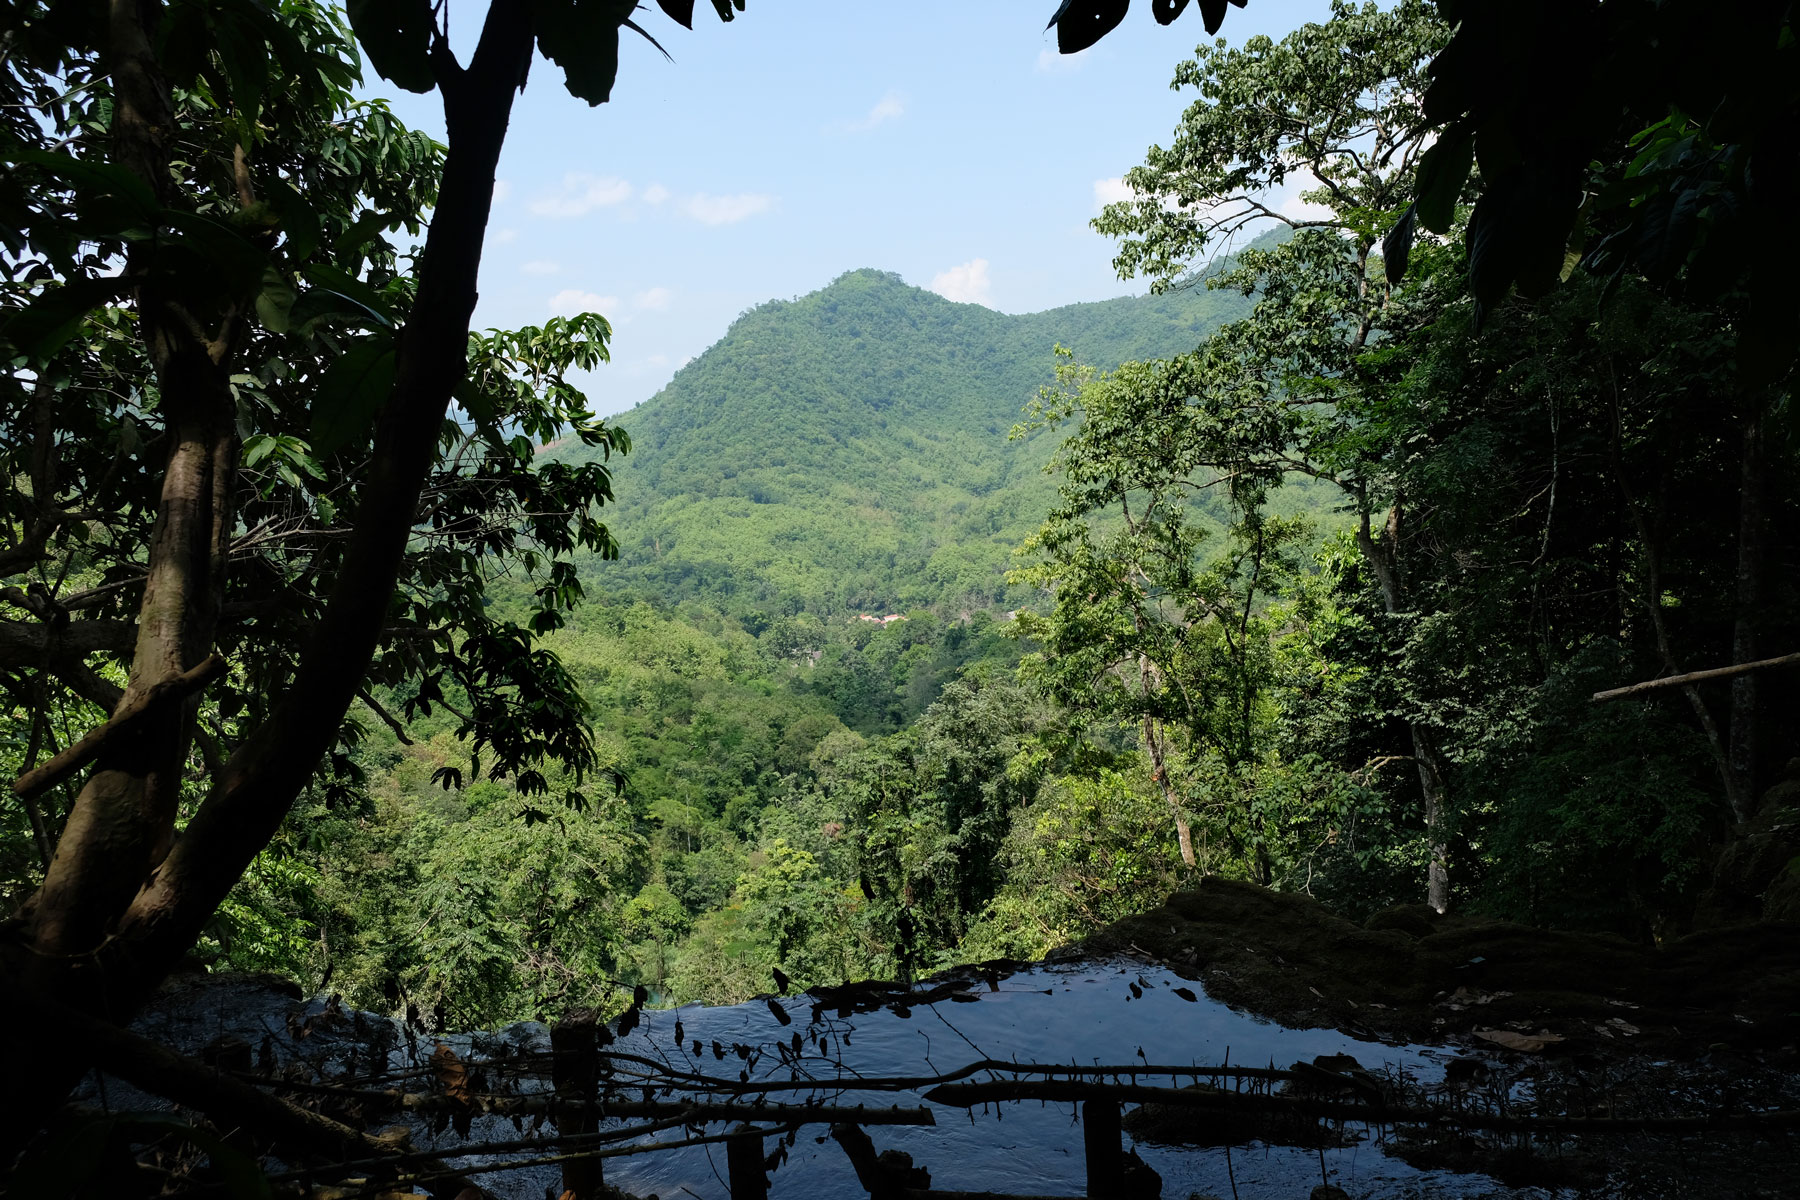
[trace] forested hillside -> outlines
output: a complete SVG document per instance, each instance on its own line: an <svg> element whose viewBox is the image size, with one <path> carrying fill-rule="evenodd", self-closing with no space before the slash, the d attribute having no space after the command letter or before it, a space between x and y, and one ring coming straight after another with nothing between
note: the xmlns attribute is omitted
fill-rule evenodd
<svg viewBox="0 0 1800 1200"><path fill-rule="evenodd" d="M1489 7L1355 4L1281 38L1203 44L1174 74L1193 100L1093 224L1153 294L1014 317L946 300L873 270L747 312L653 401L609 423L580 390L609 356L603 313L469 333L507 111L538 44L587 46L560 66L582 100L609 95L625 8L557 3L497 5L466 71L424 0L406 9L229 3L113 6L114 47L65 7L32 4L0 75L1 198L15 270L1 283L0 766L15 780L0 808L0 1013L13 1031L9 1127L30 1133L89 1067L80 1023L124 1025L180 964L272 970L440 1030L673 1002L918 974L985 957L1035 958L1219 877L1305 896L1362 925L1429 935L1451 913L1622 936L1645 946L1800 917L1800 435L1793 398L1800 243L1788 226L1794 148L1753 139L1800 126L1791 12L1674 2L1593 6L1637 31L1615 62L1649 89L1624 100L1598 84L1570 141L1539 146L1537 76L1469 66L1532 43L1498 36ZM448 148L408 131L357 89L358 37L389 80L453 93ZM1698 29L1724 30L1711 58L1671 62ZM1303 218L1270 206L1302 179Z"/></svg>
<svg viewBox="0 0 1800 1200"><path fill-rule="evenodd" d="M616 471L619 505L609 522L620 540L620 562L584 566L584 577L601 589L831 615L857 610L974 609L1000 603L1012 551L1041 518L1055 490L1041 470L1055 446L1044 436L1008 441L1024 405L1055 376L1053 349L1059 342L1098 367L1189 350L1214 328L1248 311L1244 296L1200 287L1011 316L976 305L954 303L883 272L860 269L794 301L769 301L742 315L718 343L683 368L661 394L616 420L632 437L633 451Z"/></svg>

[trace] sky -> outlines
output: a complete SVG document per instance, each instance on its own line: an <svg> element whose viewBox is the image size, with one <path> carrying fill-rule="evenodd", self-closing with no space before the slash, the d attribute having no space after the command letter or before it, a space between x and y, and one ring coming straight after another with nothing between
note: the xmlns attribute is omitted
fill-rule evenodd
<svg viewBox="0 0 1800 1200"><path fill-rule="evenodd" d="M582 382L597 413L615 415L654 395L681 365L715 342L745 308L818 290L847 270L876 267L954 299L1016 314L1144 291L1142 281L1120 282L1111 267L1114 245L1087 225L1152 143L1167 144L1193 93L1169 91L1174 65L1206 38L1195 4L1172 27L1157 26L1144 0L1095 49L1064 58L1044 26L1055 0L754 0L728 25L700 0L691 33L648 5L636 15L675 60L626 30L612 102L595 108L566 94L556 65L539 57L514 110L483 256L477 326L514 327L580 311L599 311L614 324L613 361ZM1328 17L1328 0L1261 0L1229 11L1221 34L1234 44ZM408 95L373 77L367 92L388 97L406 124L443 138L439 97ZM465 62L486 3L450 0L451 35Z"/></svg>

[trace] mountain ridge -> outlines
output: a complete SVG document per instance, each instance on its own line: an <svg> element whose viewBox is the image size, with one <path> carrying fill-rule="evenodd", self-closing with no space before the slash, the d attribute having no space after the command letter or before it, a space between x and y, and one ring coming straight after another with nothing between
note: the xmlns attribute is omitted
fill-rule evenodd
<svg viewBox="0 0 1800 1200"><path fill-rule="evenodd" d="M640 590L671 600L703 597L827 613L875 607L896 611L936 605L989 606L1004 603L1011 551L1041 520L1054 497L1054 483L1041 470L1057 443L1041 434L1008 441L1021 409L1053 376L1058 343L1097 367L1190 350L1217 327L1249 309L1238 293L1197 290L1087 302L1019 316L946 299L888 273L863 267L795 300L771 300L743 312L715 344L683 367L660 393L614 420L632 436L633 451L616 470L618 505L605 515L621 547L621 562L586 564L584 570L601 588Z"/></svg>

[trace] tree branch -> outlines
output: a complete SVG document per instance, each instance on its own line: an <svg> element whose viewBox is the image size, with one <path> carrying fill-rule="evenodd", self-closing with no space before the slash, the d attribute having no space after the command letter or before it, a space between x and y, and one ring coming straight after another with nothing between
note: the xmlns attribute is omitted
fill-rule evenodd
<svg viewBox="0 0 1800 1200"><path fill-rule="evenodd" d="M1760 670L1800 664L1800 652L1772 658L1668 676L1594 693L1590 699L1594 702L1604 702L1642 694L1669 687L1685 687L1704 681L1733 677Z"/></svg>
<svg viewBox="0 0 1800 1200"><path fill-rule="evenodd" d="M228 664L220 655L213 654L196 667L160 682L133 697L107 721L39 767L29 770L14 780L11 790L21 798L34 797L94 761L104 750L163 704L183 698L202 688L223 674Z"/></svg>

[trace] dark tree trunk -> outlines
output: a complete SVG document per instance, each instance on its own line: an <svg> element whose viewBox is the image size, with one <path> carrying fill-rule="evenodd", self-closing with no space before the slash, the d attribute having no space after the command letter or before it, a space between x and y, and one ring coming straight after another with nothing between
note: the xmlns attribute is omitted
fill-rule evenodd
<svg viewBox="0 0 1800 1200"><path fill-rule="evenodd" d="M0 1093L0 1153L36 1128L85 1067L82 1046L35 1034L25 1014L65 1006L122 1021L130 1016L189 948L225 896L277 828L335 737L372 658L452 391L466 371L466 344L495 173L513 102L532 58L533 30L527 0L493 0L470 67L461 69L442 46L435 57L451 143L419 273L417 300L400 340L395 384L379 419L372 463L359 495L355 532L311 645L303 651L293 685L264 724L214 773L206 800L178 839L173 835L174 791L191 742L193 700L166 706L101 756L76 805L45 884L0 941L0 1015L13 1085ZM134 671L122 703L210 654L222 588L237 447L227 384L234 312L223 313L217 338L204 343L155 296L138 295L140 322L163 392L172 442L141 613ZM173 132L167 101L136 0L111 0L117 159L142 175L164 178Z"/></svg>
<svg viewBox="0 0 1800 1200"><path fill-rule="evenodd" d="M1742 456L1736 574L1736 613L1733 635L1732 665L1754 662L1759 652L1756 623L1762 607L1765 549L1763 500L1764 494L1764 450L1760 414L1753 413L1745 422ZM1728 753L1734 796L1745 807L1734 814L1740 822L1754 814L1748 810L1758 793L1758 688L1756 672L1745 672L1731 681Z"/></svg>
<svg viewBox="0 0 1800 1200"><path fill-rule="evenodd" d="M1407 724L1420 780L1430 858L1427 871L1427 903L1439 913L1447 911L1449 899L1448 868L1448 819L1449 803L1442 760L1430 728L1417 721ZM1400 575L1398 549L1401 518L1401 503L1397 500L1390 509L1379 538L1372 530L1370 516L1364 504L1356 536L1359 548L1376 577L1382 594L1385 612L1392 616L1403 611L1403 588Z"/></svg>

